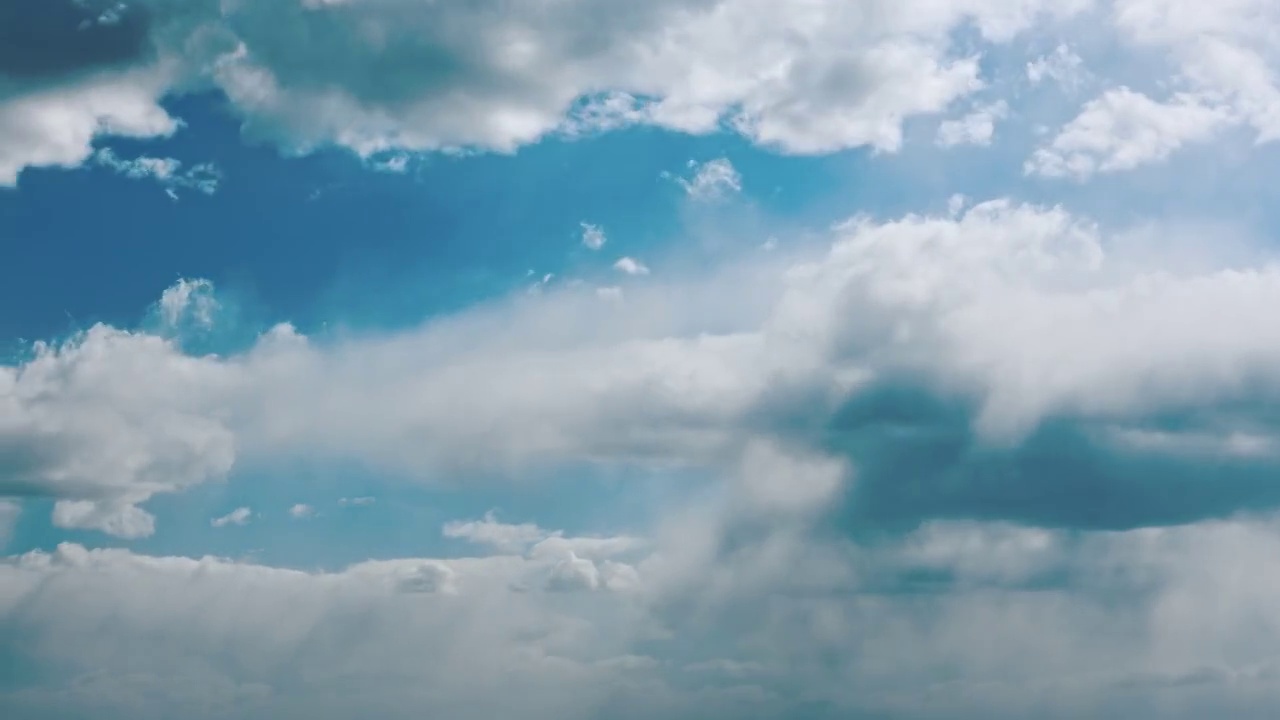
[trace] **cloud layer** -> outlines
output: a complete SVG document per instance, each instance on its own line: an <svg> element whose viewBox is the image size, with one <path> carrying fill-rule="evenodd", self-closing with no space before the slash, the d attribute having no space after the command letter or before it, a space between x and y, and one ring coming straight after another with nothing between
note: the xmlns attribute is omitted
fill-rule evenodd
<svg viewBox="0 0 1280 720"><path fill-rule="evenodd" d="M226 2L56 0L46 3L22 1L13 26L30 30L0 58L0 125L7 140L0 148L0 183L13 184L24 166L74 166L88 158L97 135L166 136L180 127L161 104L170 95L213 88L226 95L250 132L296 152L336 143L368 157L386 151L470 148L508 151L558 131L576 135L640 123L699 134L730 127L754 141L789 153L821 153L865 145L890 152L901 145L904 118L937 113L981 87L977 55L954 44L954 31L976 26L985 46L1004 44L1039 20L1072 16L1088 3L1003 2L815 2L801 9L753 0L661 0L621 11L611 0L524 3L514 8L487 2L456 5L405 0Z"/></svg>
<svg viewBox="0 0 1280 720"><path fill-rule="evenodd" d="M152 533L151 517L138 507L152 496L223 478L236 466L306 457L354 463L436 484L586 463L660 462L720 468L756 438L773 438L809 452L850 458L861 477L854 511L912 522L946 510L1053 524L1124 527L1218 515L1253 502L1274 503L1267 476L1278 459L1267 402L1280 388L1274 369L1280 340L1255 309L1280 301L1280 270L1264 256L1236 268L1152 251L1143 232L1108 232L1061 209L998 201L976 204L956 217L907 216L890 222L856 218L838 228L829 249L800 258L771 253L708 279L648 283L611 302L574 287L500 302L396 334L310 339L281 324L238 355L198 356L183 352L181 337L97 326L59 346L38 345L31 359L0 373L6 494L55 497L58 524L133 537ZM173 291L164 312L208 319L213 299ZM1215 467L1213 484L1196 478ZM1081 498L1075 507L1051 498Z"/></svg>

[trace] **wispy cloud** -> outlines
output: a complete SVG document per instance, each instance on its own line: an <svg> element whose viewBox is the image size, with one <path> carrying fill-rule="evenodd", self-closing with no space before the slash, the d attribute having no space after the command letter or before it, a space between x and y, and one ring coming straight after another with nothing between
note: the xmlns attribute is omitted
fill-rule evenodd
<svg viewBox="0 0 1280 720"><path fill-rule="evenodd" d="M184 170L181 162L175 159L144 156L127 159L119 157L112 149L104 147L94 153L93 158L97 165L110 169L127 178L138 180L151 180L159 184L171 199L178 200L178 189L188 189L208 195L216 193L223 178L221 171L213 163L201 163Z"/></svg>
<svg viewBox="0 0 1280 720"><path fill-rule="evenodd" d="M225 515L211 520L211 527L220 528L231 525L242 526L247 524L250 520L252 515L252 510L248 507L240 507Z"/></svg>

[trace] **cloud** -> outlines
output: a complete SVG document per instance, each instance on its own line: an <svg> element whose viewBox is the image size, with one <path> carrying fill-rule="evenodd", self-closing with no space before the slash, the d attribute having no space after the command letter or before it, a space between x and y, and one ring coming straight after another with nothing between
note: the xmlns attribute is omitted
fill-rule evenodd
<svg viewBox="0 0 1280 720"><path fill-rule="evenodd" d="M513 553L521 553L534 543L546 537L549 533L531 523L513 524L500 523L491 510L481 520L469 521L453 521L445 525L442 532L446 538L464 539L470 542L488 546L500 552Z"/></svg>
<svg viewBox="0 0 1280 720"><path fill-rule="evenodd" d="M989 145L993 137L996 121L1003 119L1008 113L1008 105L1002 100L994 103L981 107L957 120L946 120L939 125L936 141L941 147L951 147L959 145Z"/></svg>
<svg viewBox="0 0 1280 720"><path fill-rule="evenodd" d="M583 246L591 250L599 250L606 244L607 238L602 228L598 226L584 222L581 224L582 234L581 241Z"/></svg>
<svg viewBox="0 0 1280 720"><path fill-rule="evenodd" d="M235 433L208 411L222 381L229 380L228 369L197 358L183 356L171 342L145 333L128 333L99 325L59 346L36 344L32 357L20 365L0 369L0 495L56 497L54 522L61 527L103 530L130 538L151 534L152 517L135 506L157 493L171 492L226 475L235 459Z"/></svg>
<svg viewBox="0 0 1280 720"><path fill-rule="evenodd" d="M179 330L188 325L203 329L212 328L220 305L214 294L213 284L206 279L189 279L183 278L163 292L157 308L160 320L164 328L171 330Z"/></svg>
<svg viewBox="0 0 1280 720"><path fill-rule="evenodd" d="M856 527L910 525L935 517L983 517L1057 526L1122 527L1192 521L1279 500L1267 480L1278 459L1267 440L1274 427L1264 405L1280 381L1270 370L1280 341L1254 310L1280 298L1280 272L1262 250L1234 264L1177 252L1169 229L1110 231L1062 209L995 200L956 208L953 215L850 220L835 229L828 249L754 253L714 275L697 279L635 282L624 303L601 303L591 287L556 287L536 297L522 294L396 333L316 340L279 325L241 353L196 356L157 336L100 326L0 372L0 459L8 469L2 494L50 497L64 502L54 519L69 526L143 532L138 506L154 495L219 480L237 464L245 468L305 458L358 464L377 472L432 482L595 464L674 464L713 470L733 466L748 448L841 459L855 476L846 513ZM814 479L797 495L824 499L831 482Z"/></svg>
<svg viewBox="0 0 1280 720"><path fill-rule="evenodd" d="M1067 44L1059 44L1052 52L1029 61L1026 66L1026 76L1031 85L1039 85L1051 79L1067 91L1076 90L1086 79L1088 72L1084 67L1084 60Z"/></svg>
<svg viewBox="0 0 1280 720"><path fill-rule="evenodd" d="M246 507L240 507L225 515L211 520L211 526L215 528L221 528L230 525L242 526L247 524L252 516L252 512L250 508Z"/></svg>
<svg viewBox="0 0 1280 720"><path fill-rule="evenodd" d="M1083 180L1094 174L1131 170L1141 165L1164 160L1186 143L1205 141L1232 123L1232 117L1227 109L1206 104L1201 98L1179 93L1167 102L1157 102L1143 94L1122 87L1107 92L1086 104L1078 116L1064 127L1046 147L1037 150L1026 164L1026 172L1051 177L1068 177Z"/></svg>
<svg viewBox="0 0 1280 720"><path fill-rule="evenodd" d="M618 271L628 275L635 276L648 275L650 272L649 268L641 262L631 257L623 257L614 263L614 268Z"/></svg>
<svg viewBox="0 0 1280 720"><path fill-rule="evenodd" d="M20 504L14 501L8 500L0 500L0 549L6 546L10 539L14 527L21 513L22 508Z"/></svg>
<svg viewBox="0 0 1280 720"><path fill-rule="evenodd" d="M719 158L700 164L694 161L689 161L689 168L694 172L690 178L676 178L689 197L701 201L711 201L721 199L728 195L741 192L741 175L727 158Z"/></svg>
<svg viewBox="0 0 1280 720"><path fill-rule="evenodd" d="M132 72L99 74L73 85L54 85L33 88L18 95L0 95L0 187L17 185L19 172L28 167L77 167L93 156L92 141L101 136L136 138L167 137L178 130L179 124L159 103L158 98L164 87L164 78L151 69Z"/></svg>
<svg viewBox="0 0 1280 720"><path fill-rule="evenodd" d="M142 156L127 160L119 158L110 148L101 148L94 153L93 159L96 164L106 167L127 178L134 179L150 179L158 183L172 198L176 193L176 189L181 188L192 189L208 195L215 194L222 177L221 171L211 163L202 163L183 171L181 162L172 158L161 158Z"/></svg>
<svg viewBox="0 0 1280 720"><path fill-rule="evenodd" d="M1276 83L1276 58L1269 36L1280 28L1280 10L1265 0L1241 0L1237 2L1201 5L1183 0L1117 0L1113 7L1114 21L1123 35L1140 49L1163 51L1176 69L1176 78L1198 94L1218 99L1225 104L1231 117L1239 119L1253 129L1260 143L1280 138L1280 88Z"/></svg>
<svg viewBox="0 0 1280 720"><path fill-rule="evenodd" d="M289 509L289 515L296 519L304 519L314 516L316 511L312 506L302 503L292 505Z"/></svg>
<svg viewBox="0 0 1280 720"><path fill-rule="evenodd" d="M361 497L344 497L339 500L339 504L343 506L353 506L360 507L372 505L376 503L376 497L363 496Z"/></svg>
<svg viewBox="0 0 1280 720"><path fill-rule="evenodd" d="M887 542L852 547L809 535L791 550L776 542L752 546L755 563L725 555L706 568L700 588L725 587L692 606L667 604L674 596L651 590L646 572L572 557L550 561L509 556L454 559L410 558L365 562L332 572L304 572L210 558L156 557L69 545L0 561L0 626L7 630L2 649L20 659L32 682L4 688L3 704L25 718L93 709L101 717L180 715L200 709L251 719L303 713L320 718L349 717L374 706L387 718L418 716L424 701L456 718L514 714L532 718L791 717L810 708L820 717L875 716L1019 719L1051 700L1050 717L1122 718L1155 714L1190 719L1214 709L1235 717L1264 718L1280 694L1271 656L1280 624L1272 607L1280 533L1271 517L1161 529L1070 533L977 522L936 522ZM608 592L606 577L636 583Z"/></svg>
<svg viewBox="0 0 1280 720"><path fill-rule="evenodd" d="M750 0L661 0L621 12L608 0L533 3L495 15L487 5L428 4L402 0L367 3L283 1L274 3L144 0L123 4L55 0L42 6L23 0L10 27L24 27L22 40L7 44L0 65L21 79L0 89L0 182L12 186L25 166L75 166L90 157L94 141L105 136L158 137L178 130L160 101L190 91L221 90L251 136L270 139L292 153L335 144L372 159L440 149L512 150L556 133L575 136L640 124L699 135L731 128L755 143L789 153L825 153L864 145L891 152L901 147L903 119L940 112L980 87L980 53L1006 45L1044 18L1070 17L1088 4L1027 0L996 6L964 0L913 0L892 7L819 1L800 13ZM954 32L964 25L977 28L978 46L957 44Z"/></svg>

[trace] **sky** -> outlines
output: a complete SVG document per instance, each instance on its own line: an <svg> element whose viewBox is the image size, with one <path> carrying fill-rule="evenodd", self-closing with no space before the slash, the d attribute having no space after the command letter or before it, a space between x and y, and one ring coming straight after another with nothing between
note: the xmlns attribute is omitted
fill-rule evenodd
<svg viewBox="0 0 1280 720"><path fill-rule="evenodd" d="M15 719L518 718L522 720L1274 718L1280 697L1280 327L1271 320L1280 292L1280 6L1270 0L1067 0L0 0L0 715Z"/></svg>

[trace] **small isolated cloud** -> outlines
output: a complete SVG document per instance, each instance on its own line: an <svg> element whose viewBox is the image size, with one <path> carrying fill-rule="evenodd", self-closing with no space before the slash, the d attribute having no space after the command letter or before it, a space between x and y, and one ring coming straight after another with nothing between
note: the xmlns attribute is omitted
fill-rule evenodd
<svg viewBox="0 0 1280 720"><path fill-rule="evenodd" d="M996 122L1008 116L1008 104L1001 100L979 108L959 119L945 121L940 124L937 134L936 141L939 146L950 147L961 145L973 145L986 146L990 144L993 137Z"/></svg>
<svg viewBox="0 0 1280 720"><path fill-rule="evenodd" d="M213 283L205 279L187 279L183 278L163 292L157 308L162 324L167 328L176 329L186 322L202 328L208 328L212 326L219 304L215 296Z"/></svg>
<svg viewBox="0 0 1280 720"><path fill-rule="evenodd" d="M621 258L615 262L613 267L618 271L631 276L640 276L649 274L650 270L646 265L634 258L628 256Z"/></svg>
<svg viewBox="0 0 1280 720"><path fill-rule="evenodd" d="M596 287L596 293L598 297L604 300L614 301L622 299L623 293L622 288L615 286Z"/></svg>
<svg viewBox="0 0 1280 720"><path fill-rule="evenodd" d="M494 512L489 510L481 520L463 521L453 521L446 524L441 531L445 538L460 539L477 544L489 546L500 552L521 553L535 543L548 537L551 534L532 523L509 524L498 521Z"/></svg>
<svg viewBox="0 0 1280 720"><path fill-rule="evenodd" d="M581 239L582 245L593 251L601 249L607 243L607 238L603 230L600 226L585 222L580 223L582 232Z"/></svg>
<svg viewBox="0 0 1280 720"><path fill-rule="evenodd" d="M1084 68L1082 58L1066 44L1059 44L1053 52L1029 61L1026 66L1026 76L1031 85L1039 85L1047 81L1054 81L1066 90L1074 90L1084 82L1088 73Z"/></svg>
<svg viewBox="0 0 1280 720"><path fill-rule="evenodd" d="M97 165L110 169L127 178L138 180L149 179L157 182L172 199L178 199L177 189L190 189L209 195L215 194L222 179L222 172L213 163L201 163L183 171L181 162L175 159L144 156L128 159L120 158L112 149L103 147L94 153L93 160Z"/></svg>
<svg viewBox="0 0 1280 720"><path fill-rule="evenodd" d="M375 504L376 498L369 496L362 496L360 497L344 497L339 500L339 504L342 506L369 506Z"/></svg>
<svg viewBox="0 0 1280 720"><path fill-rule="evenodd" d="M302 519L311 517L315 515L315 509L310 505L303 503L299 503L292 506L289 510L290 516L297 519Z"/></svg>
<svg viewBox="0 0 1280 720"><path fill-rule="evenodd" d="M215 528L222 528L230 525L243 526L247 524L252 516L252 510L248 507L239 507L226 515L211 520L211 526Z"/></svg>
<svg viewBox="0 0 1280 720"><path fill-rule="evenodd" d="M1124 86L1109 91L1086 104L1078 116L1061 129L1048 145L1037 150L1025 165L1025 172L1048 177L1084 180L1097 173L1109 173L1130 170L1145 164L1163 161L1185 144L1206 141L1234 122L1228 108L1211 104L1199 97L1182 92L1162 103Z"/></svg>
<svg viewBox="0 0 1280 720"><path fill-rule="evenodd" d="M740 174L727 158L719 158L700 164L695 161L689 161L688 166L692 171L691 176L676 179L690 198L701 201L709 201L721 199L740 192L742 188Z"/></svg>
<svg viewBox="0 0 1280 720"><path fill-rule="evenodd" d="M370 169L380 172L402 174L406 172L411 158L409 154L403 152L378 153L365 159L365 165Z"/></svg>

